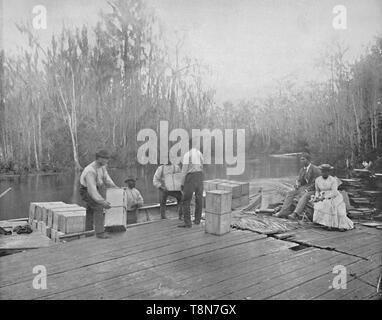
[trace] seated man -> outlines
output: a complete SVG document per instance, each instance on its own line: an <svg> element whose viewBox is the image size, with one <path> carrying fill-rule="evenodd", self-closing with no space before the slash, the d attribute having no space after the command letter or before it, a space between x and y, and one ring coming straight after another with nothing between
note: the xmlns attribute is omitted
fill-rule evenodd
<svg viewBox="0 0 382 320"><path fill-rule="evenodd" d="M300 158L300 160L304 167L300 170L298 178L296 182L295 190L289 191L285 199L282 207L280 211L273 216L280 217L287 217L296 220L303 211L306 205L312 196L315 192L315 179L322 174L319 168L311 163L311 158L309 154L303 153ZM296 207L292 214L291 208L295 197L299 199Z"/></svg>
<svg viewBox="0 0 382 320"><path fill-rule="evenodd" d="M144 202L143 198L141 194L138 189L135 188L136 181L136 177L130 176L124 181L126 182L128 187L125 189L126 193L126 200L125 198L126 203L127 219L127 224L137 223L137 209L143 206Z"/></svg>

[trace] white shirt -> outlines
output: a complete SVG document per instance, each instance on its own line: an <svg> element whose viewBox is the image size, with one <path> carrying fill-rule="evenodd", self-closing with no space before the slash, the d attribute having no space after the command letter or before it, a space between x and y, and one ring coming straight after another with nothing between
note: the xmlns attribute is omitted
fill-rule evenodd
<svg viewBox="0 0 382 320"><path fill-rule="evenodd" d="M184 155L182 163L182 171L183 175L182 184L184 183L185 178L188 173L194 172L198 172L203 171L203 165L204 159L202 153L198 150L194 148L190 150Z"/></svg>

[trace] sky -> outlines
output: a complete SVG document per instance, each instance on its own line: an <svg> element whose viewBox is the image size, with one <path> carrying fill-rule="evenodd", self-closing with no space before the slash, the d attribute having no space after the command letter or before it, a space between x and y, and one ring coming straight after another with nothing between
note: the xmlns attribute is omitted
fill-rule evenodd
<svg viewBox="0 0 382 320"><path fill-rule="evenodd" d="M318 60L332 43L339 42L349 48L346 57L350 62L359 57L372 42L375 36L382 35L382 0L235 0L146 0L155 10L165 27L165 34L171 46L175 46L174 33L180 34L185 39L181 51L186 54L199 60L211 68L213 76L205 80L216 89L216 101L249 99L275 87L279 79L290 78L302 84L306 81L322 79L325 75L316 65ZM98 19L99 10L110 10L105 0L2 0L2 44L6 51L11 52L26 43L26 39L20 36L14 22L31 21L33 16L32 8L39 3L47 8L47 30L39 30L39 38L47 43L53 33L59 32L63 23L69 26L94 25ZM338 5L345 5L347 16L347 28L339 31L333 27L332 23L337 14L333 13L333 8Z"/></svg>

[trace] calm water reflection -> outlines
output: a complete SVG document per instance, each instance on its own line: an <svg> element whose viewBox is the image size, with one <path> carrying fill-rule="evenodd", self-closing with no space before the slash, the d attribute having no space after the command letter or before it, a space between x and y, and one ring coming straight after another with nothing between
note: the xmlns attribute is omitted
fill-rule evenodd
<svg viewBox="0 0 382 320"><path fill-rule="evenodd" d="M68 173L50 176L40 176L0 178L0 193L10 187L12 187L12 191L0 199L0 220L28 217L29 202L61 201L83 205L79 195L79 177L72 173ZM212 165L206 166L205 179L220 178L231 178L237 180L246 181L255 178L275 178L296 175L298 171L299 165L297 158L281 158L264 157L246 161L246 166L244 174L240 176L227 177L225 168L221 165ZM152 184L152 178L157 166L148 166L136 168L138 180L137 187L141 192L146 204L158 202L158 195L157 191ZM124 178L127 174L126 170L118 169L109 169L110 174L117 185L123 186Z"/></svg>

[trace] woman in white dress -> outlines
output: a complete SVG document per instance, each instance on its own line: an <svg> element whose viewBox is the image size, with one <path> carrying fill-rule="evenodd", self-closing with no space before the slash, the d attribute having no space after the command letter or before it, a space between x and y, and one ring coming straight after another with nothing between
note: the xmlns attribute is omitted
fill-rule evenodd
<svg viewBox="0 0 382 320"><path fill-rule="evenodd" d="M354 228L353 222L347 217L346 210L346 206L342 195L338 190L338 179L330 175L330 170L334 168L327 164L320 165L322 175L315 180L315 188L316 192L313 200L314 202L314 207L313 222L324 226L330 229L338 229L341 231L349 230Z"/></svg>

